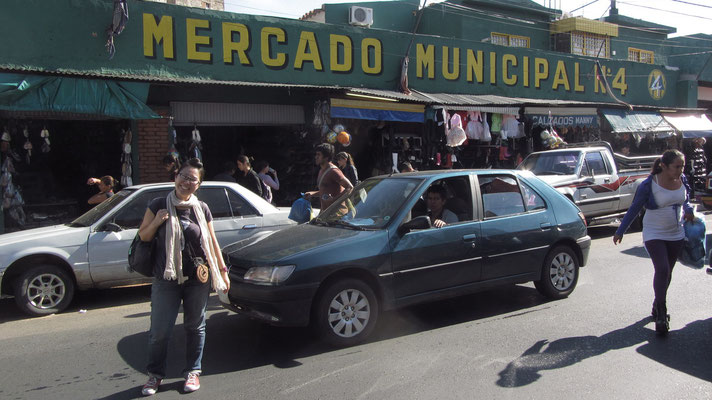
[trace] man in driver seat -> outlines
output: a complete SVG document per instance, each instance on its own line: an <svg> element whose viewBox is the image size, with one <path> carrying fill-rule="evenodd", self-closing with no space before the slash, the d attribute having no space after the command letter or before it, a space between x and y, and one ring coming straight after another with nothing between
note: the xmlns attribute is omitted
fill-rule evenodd
<svg viewBox="0 0 712 400"><path fill-rule="evenodd" d="M458 216L444 207L445 202L447 197L446 190L443 186L438 185L434 185L429 187L426 193L426 197L428 209L429 210L428 215L430 218L432 226L440 228L448 224L459 222Z"/></svg>

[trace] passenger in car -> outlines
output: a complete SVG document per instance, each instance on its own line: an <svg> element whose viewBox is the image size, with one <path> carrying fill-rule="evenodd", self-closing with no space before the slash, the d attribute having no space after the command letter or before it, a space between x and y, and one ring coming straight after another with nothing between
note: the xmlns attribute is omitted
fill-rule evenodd
<svg viewBox="0 0 712 400"><path fill-rule="evenodd" d="M459 222L458 217L452 212L444 207L447 195L446 189L442 186L438 185L433 185L428 188L426 196L427 204L429 211L428 216L430 217L432 226L440 228L448 224Z"/></svg>

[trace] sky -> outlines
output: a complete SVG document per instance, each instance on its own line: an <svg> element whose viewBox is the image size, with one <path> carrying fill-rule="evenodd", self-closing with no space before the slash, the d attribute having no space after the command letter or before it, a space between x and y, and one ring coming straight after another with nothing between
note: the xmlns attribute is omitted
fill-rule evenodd
<svg viewBox="0 0 712 400"><path fill-rule="evenodd" d="M699 33L712 34L712 2L708 0L617 0L617 7L620 14L630 17L677 28L677 32L670 37ZM311 10L319 8L325 3L354 3L354 0L225 0L225 11L248 14L267 15L286 18L299 18ZM569 12L574 16L583 16L590 19L597 19L608 14L608 10L611 0L533 0L539 4ZM428 0L428 4L440 1Z"/></svg>

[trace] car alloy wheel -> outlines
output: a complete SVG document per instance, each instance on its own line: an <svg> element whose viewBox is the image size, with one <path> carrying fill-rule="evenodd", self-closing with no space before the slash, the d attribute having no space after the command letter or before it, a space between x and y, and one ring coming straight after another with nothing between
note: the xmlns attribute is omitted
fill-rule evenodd
<svg viewBox="0 0 712 400"><path fill-rule="evenodd" d="M564 251L555 255L550 265L549 276L554 287L558 290L563 291L568 289L573 282L575 275L576 265L572 257Z"/></svg>
<svg viewBox="0 0 712 400"><path fill-rule="evenodd" d="M567 297L574 289L577 283L579 270L578 261L575 254L572 249L566 246L557 246L549 252L543 265L541 280L534 282L537 290L545 296L554 299L559 299Z"/></svg>
<svg viewBox="0 0 712 400"><path fill-rule="evenodd" d="M370 286L361 280L353 279L345 279L337 281L326 287L315 304L314 315L316 328L323 339L337 346L350 346L362 342L374 329L378 316L378 300Z"/></svg>
<svg viewBox="0 0 712 400"><path fill-rule="evenodd" d="M328 318L329 324L336 335L348 338L353 337L361 333L368 323L371 314L369 301L363 293L355 289L345 289L338 293L332 300L329 306Z"/></svg>
<svg viewBox="0 0 712 400"><path fill-rule="evenodd" d="M30 269L18 278L15 283L15 292L16 302L21 309L28 314L38 316L52 314L61 311L67 307L71 301L74 293L74 283L66 273L56 266L50 265L41 265Z"/></svg>

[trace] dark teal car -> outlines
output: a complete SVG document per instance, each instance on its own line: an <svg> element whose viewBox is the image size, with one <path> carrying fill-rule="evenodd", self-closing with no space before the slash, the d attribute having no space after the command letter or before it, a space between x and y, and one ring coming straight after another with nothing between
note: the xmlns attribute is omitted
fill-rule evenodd
<svg viewBox="0 0 712 400"><path fill-rule="evenodd" d="M497 170L450 170L407 173L367 179L308 223L261 235L224 247L223 252L230 269L231 290L220 298L226 308L275 325L302 326L312 324L323 339L340 346L349 346L363 341L373 331L381 311L412 304L470 293L497 285L532 282L543 295L555 299L566 298L575 288L581 266L586 264L591 241L581 212L572 202L527 171ZM436 185L445 197L445 208L451 212L451 222L440 228L432 227L426 206L428 189Z"/></svg>

